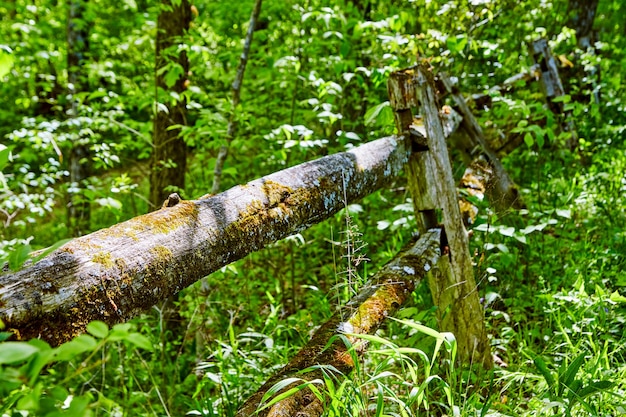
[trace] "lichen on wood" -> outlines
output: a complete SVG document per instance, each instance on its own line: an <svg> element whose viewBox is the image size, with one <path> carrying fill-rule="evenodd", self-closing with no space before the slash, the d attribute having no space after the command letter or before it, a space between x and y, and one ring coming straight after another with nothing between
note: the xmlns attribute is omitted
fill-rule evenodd
<svg viewBox="0 0 626 417"><path fill-rule="evenodd" d="M272 174L214 196L182 201L176 204L73 240L36 263L19 271L0 274L0 320L22 338L40 337L55 345L83 332L89 321L98 319L111 324L126 321L212 272L261 248L328 218L344 207L344 194L349 204L390 183L402 171L410 152L410 145L402 138L388 137L371 142L346 152L335 154Z"/></svg>
<svg viewBox="0 0 626 417"><path fill-rule="evenodd" d="M361 291L317 330L307 345L300 350L283 369L273 376L256 392L251 396L237 412L236 417L258 416L263 417L281 416L316 417L323 413L323 403L308 389L303 389L265 409L261 403L265 394L277 383L295 375L305 381L323 380L323 372L320 367L306 372L300 372L317 365L338 371L336 377L346 376L354 367L353 359L346 346L338 336L343 335L355 349L357 354L362 354L368 345L358 335L374 333L387 317L391 315L406 302L417 284L428 275L440 258L440 245L441 231L436 228L423 234L418 241L409 245L377 273L371 279ZM283 388L282 393L298 384Z"/></svg>

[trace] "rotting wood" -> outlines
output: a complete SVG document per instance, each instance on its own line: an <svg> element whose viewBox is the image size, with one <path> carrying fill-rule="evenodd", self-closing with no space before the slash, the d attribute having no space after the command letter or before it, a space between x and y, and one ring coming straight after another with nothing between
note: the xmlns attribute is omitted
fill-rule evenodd
<svg viewBox="0 0 626 417"><path fill-rule="evenodd" d="M435 229L425 232L420 239L403 251L379 271L357 295L328 321L319 328L306 346L280 371L272 377L255 393L247 400L237 413L235 417L257 416L261 417L280 416L317 417L323 413L323 404L309 389L305 389L257 413L263 397L276 383L294 376L306 381L311 381L324 378L321 368L305 372L300 372L316 365L327 365L327 369L333 368L342 373L333 375L338 378L349 373L354 367L353 360L345 345L337 336L343 334L355 348L357 354L362 354L368 345L357 335L374 333L385 319L406 302L416 285L430 273L440 256L440 229ZM299 384L295 384L284 388L282 392Z"/></svg>
<svg viewBox="0 0 626 417"><path fill-rule="evenodd" d="M459 358L465 364L477 363L486 368L491 368L493 363L485 327L483 310L480 304L468 247L468 237L463 225L459 206L457 190L452 173L443 127L439 114L439 108L432 69L427 63L423 62L417 65L416 89L425 123L429 146L438 179L435 183L437 187L438 202L443 212L443 223L450 251L451 274L445 275L450 281L438 280L431 289L433 300L440 310L447 317L442 330L450 331L457 337Z"/></svg>
<svg viewBox="0 0 626 417"><path fill-rule="evenodd" d="M487 144L481 127L476 119L473 115L466 101L448 76L443 73L439 75L439 79L447 91L452 97L455 103L456 110L460 113L463 121L461 126L469 138L473 149L470 151L465 150L467 159L473 160L479 157L488 164L492 174L488 177L489 182L484 184L486 193L490 201L497 213L501 214L512 208L516 209L520 209L524 207L519 191L516 186L507 173L498 157L490 148ZM484 163L478 162L467 166L484 167ZM464 151L461 147L459 150Z"/></svg>
<svg viewBox="0 0 626 417"><path fill-rule="evenodd" d="M73 240L36 263L17 272L0 274L0 320L21 339L39 337L53 344L59 344L84 331L88 322L98 319L110 324L125 321L212 272L269 244L306 228L329 217L344 207L344 192L349 204L388 184L403 169L411 150L405 139L390 137L377 140L345 152L318 159L261 178L214 196L179 203Z"/></svg>
<svg viewBox="0 0 626 417"><path fill-rule="evenodd" d="M467 167L459 183L459 188L462 192L459 200L459 204L462 217L465 226L469 228L476 220L478 213L478 209L475 204L468 199L463 193L470 197L477 199L481 202L485 197L488 184L492 182L493 170L488 161L479 156Z"/></svg>

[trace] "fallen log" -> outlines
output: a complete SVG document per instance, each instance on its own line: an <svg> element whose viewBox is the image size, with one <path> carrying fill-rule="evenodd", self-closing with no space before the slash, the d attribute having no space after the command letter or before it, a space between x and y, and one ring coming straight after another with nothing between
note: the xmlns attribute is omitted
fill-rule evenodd
<svg viewBox="0 0 626 417"><path fill-rule="evenodd" d="M19 271L0 273L0 321L20 339L39 337L55 345L68 340L85 330L86 324L95 319L111 324L126 321L218 269L268 245L330 217L346 205L355 201L388 184L403 168L409 156L411 145L402 138L388 137L371 142L346 152L336 154L290 168L233 188L221 194L188 201L167 201L161 209L73 240L39 261Z"/></svg>
<svg viewBox="0 0 626 417"><path fill-rule="evenodd" d="M362 354L368 345L357 335L364 334L373 334L387 317L392 314L407 301L416 285L429 274L440 258L440 245L441 231L436 228L423 234L418 241L404 250L377 273L367 284L362 291L318 329L307 345L300 350L283 369L273 376L255 393L251 396L237 412L236 417L256 416L261 417L293 416L304 417L318 417L324 412L322 402L307 388L296 392L292 395L259 411L263 407L262 400L264 396L274 385L296 375L301 381L313 381L323 379L323 370L319 368L305 372L300 372L316 365L327 365L327 369L335 369L340 372L334 376L347 375L354 367L353 360L345 345L337 336L344 334L358 353ZM295 382L281 389L278 395L303 382Z"/></svg>

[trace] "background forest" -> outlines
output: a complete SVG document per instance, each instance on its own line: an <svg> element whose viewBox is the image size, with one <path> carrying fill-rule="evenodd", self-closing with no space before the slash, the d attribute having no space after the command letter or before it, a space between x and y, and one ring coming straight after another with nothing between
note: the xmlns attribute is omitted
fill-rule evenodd
<svg viewBox="0 0 626 417"><path fill-rule="evenodd" d="M626 111L624 82L626 63L626 4L619 0L467 0L239 1L162 1L0 1L0 262L6 270L19 268L33 252L159 208L170 193L177 192L186 200L218 192L295 164L347 149L396 132L386 86L389 73L425 59L454 78L467 99L475 98L473 110L519 188L527 208L497 216L483 201L469 242L496 368L486 373L456 364L453 343L443 341L427 286L417 288L409 305L372 338L369 351L347 379L328 378L319 389L327 393L325 416L510 416L577 415L614 416L626 414ZM314 330L376 270L402 248L416 229L406 183L401 181L346 208L344 213L225 267L129 323L111 328L97 322L88 327L90 335L67 343L53 359L45 342L37 341L13 350L10 342L0 343L0 409L3 415L176 415L233 416L245 399L304 345ZM534 64L528 43L545 37L558 61L567 94L557 100L561 115L549 106L537 82L520 80L509 89L494 88ZM455 179L462 176L464 165L451 148ZM347 242L358 241L356 255L345 257ZM576 138L562 126L575 127Z"/></svg>

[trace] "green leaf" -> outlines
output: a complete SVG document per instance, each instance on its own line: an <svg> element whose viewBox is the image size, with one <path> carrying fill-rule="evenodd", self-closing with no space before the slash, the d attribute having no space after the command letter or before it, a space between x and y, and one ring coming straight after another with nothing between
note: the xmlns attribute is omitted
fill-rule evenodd
<svg viewBox="0 0 626 417"><path fill-rule="evenodd" d="M582 385L582 381L579 379L574 379L568 388L566 392L565 391L566 396L570 402L570 406L577 396L577 392L581 389Z"/></svg>
<svg viewBox="0 0 626 417"><path fill-rule="evenodd" d="M447 37L446 44L449 50L454 53L462 53L466 46L468 42L468 38L464 35L458 35L455 37Z"/></svg>
<svg viewBox="0 0 626 417"><path fill-rule="evenodd" d="M364 122L366 126L372 126L378 123L379 125L379 116L386 107L390 109L390 105L389 101L385 101L372 108L368 109L364 117Z"/></svg>
<svg viewBox="0 0 626 417"><path fill-rule="evenodd" d="M553 374L548 368L546 363L540 356L536 356L533 361L535 365L540 372L544 377L550 389L553 389L555 385L555 379Z"/></svg>
<svg viewBox="0 0 626 417"><path fill-rule="evenodd" d="M67 389L64 387L57 385L52 388L49 392L51 397L56 400L62 402L70 395Z"/></svg>
<svg viewBox="0 0 626 417"><path fill-rule="evenodd" d="M265 402L275 394L279 392L284 388L294 383L305 381L300 378L295 378L286 378L278 382L271 387L264 395L261 401L263 403Z"/></svg>
<svg viewBox="0 0 626 417"><path fill-rule="evenodd" d="M515 228L513 227L500 227L498 230L499 233L503 235L508 237L512 237L513 236L515 232Z"/></svg>
<svg viewBox="0 0 626 417"><path fill-rule="evenodd" d="M521 233L514 233L513 236L513 238L523 244L528 244L527 239L525 235Z"/></svg>
<svg viewBox="0 0 626 417"><path fill-rule="evenodd" d="M11 152L9 148L7 146L0 144L0 173L8 163L10 156Z"/></svg>
<svg viewBox="0 0 626 417"><path fill-rule="evenodd" d="M88 408L90 401L89 396L73 396L70 406L67 410L67 414L73 416L79 417L80 416L88 416Z"/></svg>
<svg viewBox="0 0 626 417"><path fill-rule="evenodd" d="M135 11L137 10L137 5L135 0L124 0L123 2L125 6L125 9L129 9Z"/></svg>
<svg viewBox="0 0 626 417"><path fill-rule="evenodd" d="M524 136L524 141L525 143L528 147L532 147L534 143L534 140L531 134L527 132Z"/></svg>
<svg viewBox="0 0 626 417"><path fill-rule="evenodd" d="M588 396L598 392L605 391L613 387L614 383L606 380L599 381L593 382L581 389L577 393L577 398L582 399Z"/></svg>
<svg viewBox="0 0 626 417"><path fill-rule="evenodd" d="M98 338L105 338L109 333L109 328L107 324L103 322L99 321L92 321L87 325L86 330L92 335Z"/></svg>
<svg viewBox="0 0 626 417"><path fill-rule="evenodd" d="M563 392L566 387L571 389L574 379L580 368L584 362L585 358L585 354L581 354L574 359L571 363L561 375L559 375L559 386L557 392L558 396L562 396Z"/></svg>
<svg viewBox="0 0 626 417"><path fill-rule="evenodd" d="M553 98L552 97L552 102L559 103L557 102L569 103L571 100L571 96L566 94L566 95L557 96Z"/></svg>
<svg viewBox="0 0 626 417"><path fill-rule="evenodd" d="M299 378L286 378L286 379L277 383L268 390L263 397L262 402L266 404L257 411L260 411L271 406L276 403L297 393L308 387L313 388L314 383L322 383L319 379L311 381L307 381ZM265 403L267 400L275 394L279 392L284 388L299 381L304 381L303 383L279 394L272 398L269 402Z"/></svg>
<svg viewBox="0 0 626 417"><path fill-rule="evenodd" d="M115 331L124 332L129 332L132 326L130 323L120 323L122 324L117 324L113 326L113 330Z"/></svg>
<svg viewBox="0 0 626 417"><path fill-rule="evenodd" d="M543 129L537 125L530 125L529 128L534 134L536 138L534 138L539 148L543 147L545 142L544 137L545 137L545 133L544 129Z"/></svg>
<svg viewBox="0 0 626 417"><path fill-rule="evenodd" d="M10 72L13 66L14 62L14 58L13 58L11 49L4 45L0 45L0 79L1 79Z"/></svg>
<svg viewBox="0 0 626 417"><path fill-rule="evenodd" d="M112 209L117 210L121 210L122 206L122 202L118 200L111 197L107 197L105 198L100 198L95 200L96 203L103 207Z"/></svg>
<svg viewBox="0 0 626 417"><path fill-rule="evenodd" d="M136 346L142 349L149 351L153 351L154 349L152 344L149 339L145 336L139 333L131 333L124 339Z"/></svg>
<svg viewBox="0 0 626 417"><path fill-rule="evenodd" d="M379 381L378 383L377 381L377 392L378 390L377 401L375 417L381 417L385 414L383 414L384 410L384 401L383 388Z"/></svg>
<svg viewBox="0 0 626 417"><path fill-rule="evenodd" d="M0 344L0 364L9 364L23 361L40 350L37 347L25 342L4 342Z"/></svg>
<svg viewBox="0 0 626 417"><path fill-rule="evenodd" d="M566 210L562 209L556 209L556 214L561 217L568 218L566 219L571 219L571 210L567 209Z"/></svg>
<svg viewBox="0 0 626 417"><path fill-rule="evenodd" d="M349 55L351 48L351 44L348 42L343 42L340 48L340 53L343 58L349 57L347 56Z"/></svg>
<svg viewBox="0 0 626 417"><path fill-rule="evenodd" d="M44 367L55 361L56 350L51 348L48 344L40 340L34 339L28 342L28 343L38 348L40 350L29 361L25 369L25 373L29 380L29 384L32 386L36 381Z"/></svg>
<svg viewBox="0 0 626 417"><path fill-rule="evenodd" d="M178 64L174 64L169 67L169 69L165 75L164 79L167 86L169 88L173 87L185 71L182 66Z"/></svg>
<svg viewBox="0 0 626 417"><path fill-rule="evenodd" d="M617 290L610 295L610 300L617 303L626 303L626 297L622 296Z"/></svg>
<svg viewBox="0 0 626 417"><path fill-rule="evenodd" d="M9 268L13 271L18 271L29 257L29 256L32 251L31 245L26 244L25 245L21 245L11 252L9 256Z"/></svg>
<svg viewBox="0 0 626 417"><path fill-rule="evenodd" d="M63 344L57 348L57 354L56 359L60 361L64 361L73 359L78 355L95 349L98 345L97 341L92 336L86 335L79 335L79 336L66 343Z"/></svg>

